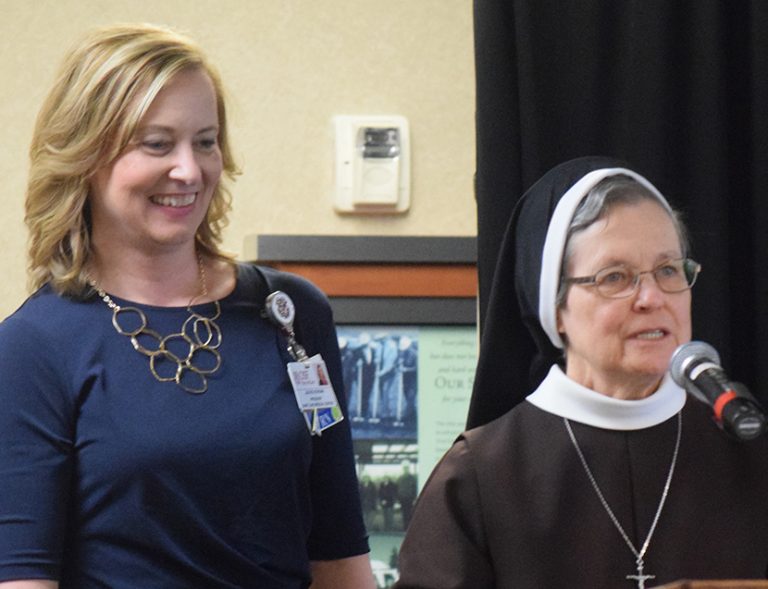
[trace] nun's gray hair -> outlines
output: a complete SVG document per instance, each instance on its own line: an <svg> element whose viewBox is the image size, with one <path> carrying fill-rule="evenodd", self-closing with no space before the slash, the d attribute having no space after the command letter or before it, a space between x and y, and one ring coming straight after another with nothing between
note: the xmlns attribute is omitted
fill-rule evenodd
<svg viewBox="0 0 768 589"><path fill-rule="evenodd" d="M564 281L567 275L570 260L573 254L572 237L607 216L612 207L621 204L635 204L645 201L657 202L669 214L679 238L682 257L686 257L689 250L689 243L688 232L682 220L679 212L662 206L657 195L641 184L628 176L622 174L609 177L602 180L591 189L577 207L567 230L556 302L557 309L564 307L570 284Z"/></svg>

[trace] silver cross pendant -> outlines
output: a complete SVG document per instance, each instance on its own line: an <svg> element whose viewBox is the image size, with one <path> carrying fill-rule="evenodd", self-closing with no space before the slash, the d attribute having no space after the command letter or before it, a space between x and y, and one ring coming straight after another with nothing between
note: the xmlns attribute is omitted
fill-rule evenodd
<svg viewBox="0 0 768 589"><path fill-rule="evenodd" d="M638 589L645 589L645 584L646 580L653 579L656 577L653 575L643 574L644 563L642 559L637 559L637 575L627 575L626 578L630 580L636 581Z"/></svg>

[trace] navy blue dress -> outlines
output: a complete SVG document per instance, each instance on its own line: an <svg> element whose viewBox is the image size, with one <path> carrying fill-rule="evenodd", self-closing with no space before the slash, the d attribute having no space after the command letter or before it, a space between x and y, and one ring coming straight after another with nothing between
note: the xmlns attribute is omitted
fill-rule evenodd
<svg viewBox="0 0 768 589"><path fill-rule="evenodd" d="M136 352L128 338L114 331L111 310L97 296L81 302L58 296L47 286L40 289L0 326L0 579L58 578L61 589L212 588L305 588L310 584L309 561L343 558L368 552L359 504L349 426L346 420L315 437L310 437L287 378L285 340L260 313L267 290L263 275L270 276L271 288L287 291L296 303L299 340L310 354L321 353L328 366L335 391L345 408L338 348L329 305L323 294L307 281L291 275L240 264L235 292L221 300L222 366L210 379L205 394L189 394L173 383L160 383L150 373L148 358ZM113 297L119 305L141 307L152 329L162 334L177 332L189 313L185 308L165 308L134 304Z"/></svg>

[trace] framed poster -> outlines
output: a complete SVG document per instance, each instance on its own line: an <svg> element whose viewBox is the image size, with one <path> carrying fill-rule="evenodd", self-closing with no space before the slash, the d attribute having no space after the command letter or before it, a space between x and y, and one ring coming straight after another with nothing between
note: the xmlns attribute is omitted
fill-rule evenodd
<svg viewBox="0 0 768 589"><path fill-rule="evenodd" d="M386 578L397 579L397 556L418 492L436 463L464 428L476 362L476 335L474 326L462 325L341 325L337 326L351 424L364 517L370 536L372 563ZM382 588L392 585L379 581Z"/></svg>
<svg viewBox="0 0 768 589"><path fill-rule="evenodd" d="M258 261L308 277L329 296L336 323L347 403L346 417L350 419L363 512L371 546L371 560L379 589L391 587L398 577L398 554L416 499L432 469L465 426L477 357L475 248L473 238L382 238L298 236L259 236Z"/></svg>

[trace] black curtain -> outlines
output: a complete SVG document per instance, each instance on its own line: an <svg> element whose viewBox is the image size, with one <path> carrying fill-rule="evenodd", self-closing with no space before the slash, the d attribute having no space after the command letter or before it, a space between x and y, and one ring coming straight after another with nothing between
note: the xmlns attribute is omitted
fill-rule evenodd
<svg viewBox="0 0 768 589"><path fill-rule="evenodd" d="M709 342L718 350L730 376L745 383L762 401L768 400L768 114L768 3L764 0L474 0L476 74L478 250L481 329L500 242L512 207L527 187L557 163L586 154L621 157L654 182L682 213L691 233L692 254L705 268L693 292L694 338Z"/></svg>

